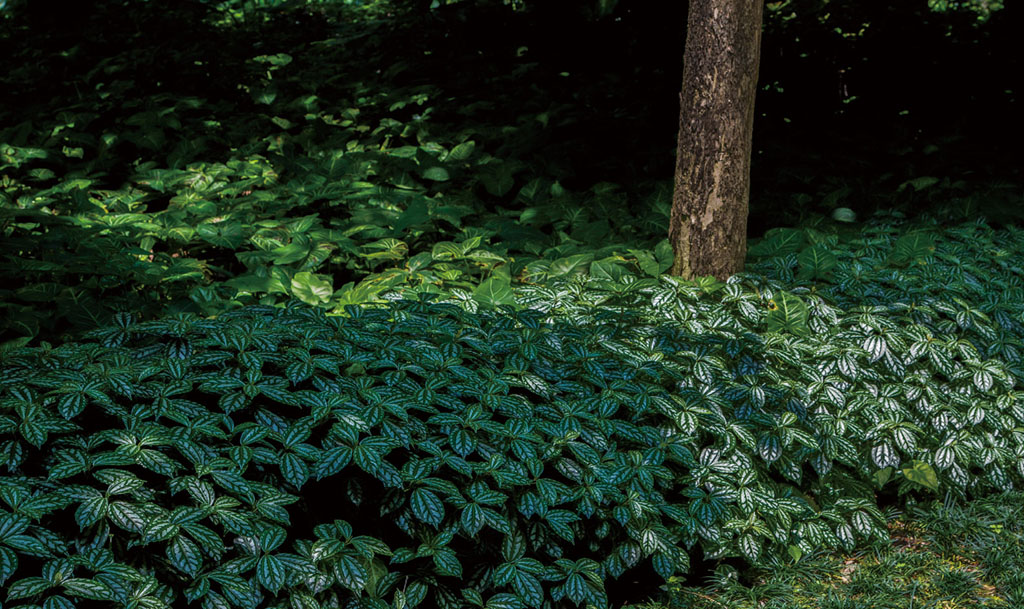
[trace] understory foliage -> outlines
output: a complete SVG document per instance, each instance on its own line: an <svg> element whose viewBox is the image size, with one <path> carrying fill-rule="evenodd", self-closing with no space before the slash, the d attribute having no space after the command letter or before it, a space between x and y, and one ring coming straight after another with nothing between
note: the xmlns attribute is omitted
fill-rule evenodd
<svg viewBox="0 0 1024 609"><path fill-rule="evenodd" d="M668 269L672 256L666 240L675 146L682 10L671 3L624 2L606 19L572 21L571 13L589 2L529 2L530 10L512 11L496 2L464 2L428 11L428 3L238 1L157 3L113 0L52 4L36 0L0 10L0 87L21 101L0 106L0 346L72 339L126 310L150 320L182 311L212 316L237 307L296 299L332 312L378 300L396 288L408 295L470 291L481 305L515 304L510 287L585 273L618 279L618 266L652 279ZM1016 30L994 62L969 59L992 41L967 37L953 47L908 41L908 29L928 7L888 3L874 18L860 6L818 11L817 2L780 2L769 11L763 76L769 88L760 91L751 234L850 207L866 218L871 206L947 205L946 217L1018 220L1019 187L990 165L1010 158L980 136L1002 132L1003 116L1015 116L972 81L951 85L950 73L980 74L988 63L1015 74ZM849 114L872 96L899 120L867 114L852 141L821 133L838 107ZM954 132L920 138L920 112L935 113L944 129L966 116L992 116L992 127L969 129L971 148L959 149ZM861 46L846 38L866 22L894 47ZM845 73L862 74L863 85L848 87L857 103L832 98L847 85L831 80ZM938 73L895 62L915 48ZM907 116L907 89L921 99ZM887 146L863 134L883 132ZM904 95L893 93L893 82L904 82Z"/></svg>
<svg viewBox="0 0 1024 609"><path fill-rule="evenodd" d="M1024 472L1024 407L1019 389L1024 315L1024 233L972 220L994 209L1015 209L1020 189L996 181L987 193L962 180L942 140L909 158L884 122L888 145L828 150L829 164L802 166L770 149L755 165L782 185L751 208L767 218L799 218L802 226L772 230L751 244L748 271L725 282L663 278L673 256L665 237L672 185L647 179L671 175L674 130L661 140L639 137L676 123L675 93L634 95L678 76L648 58L676 48L677 22L652 12L642 24L637 10L587 27L591 45L563 44L558 18L488 9L392 12L391 3L294 5L266 12L231 3L100 2L81 19L29 11L25 24L0 14L0 83L25 101L0 108L0 581L8 607L59 609L78 607L417 607L516 609L607 605L616 582L694 575L704 560L789 561L824 548L848 548L885 536L885 510L923 499L961 500L1020 486ZM927 202L941 221L904 222L898 214L869 215L866 200L888 209ZM848 180L832 174L859 150L878 154L893 154ZM820 120L787 104L776 122L804 119L820 143ZM842 74L828 54L785 51L772 56L826 58L821 73ZM924 105L950 120L923 86ZM823 48L799 29L788 39ZM766 100L784 89L774 76ZM807 65L789 71L810 83ZM831 108L811 97L804 108Z"/></svg>
<svg viewBox="0 0 1024 609"><path fill-rule="evenodd" d="M606 607L606 586L627 572L654 571L665 578L688 572L691 559L737 557L752 563L885 538L885 504L920 497L972 497L1019 486L1024 475L1024 406L1019 384L1023 270L1008 252L1020 250L1022 233L972 223L941 234L921 229L900 235L890 221L876 221L841 248L821 231L773 232L751 249L765 260L725 283L627 276L612 280L583 275L518 291L515 306L484 311L473 298L442 303L400 299L375 307L348 306L337 316L292 300L286 307L248 306L208 320L189 314L139 323L126 313L82 342L7 351L0 377L0 455L9 473L0 479L0 579L13 606L73 607L88 599L153 608L201 598L203 607Z"/></svg>

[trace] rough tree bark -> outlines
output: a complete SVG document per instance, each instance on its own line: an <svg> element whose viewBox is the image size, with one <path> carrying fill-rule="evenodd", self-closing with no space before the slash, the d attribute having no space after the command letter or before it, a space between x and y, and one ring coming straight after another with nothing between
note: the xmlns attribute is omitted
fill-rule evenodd
<svg viewBox="0 0 1024 609"><path fill-rule="evenodd" d="M669 238L674 250L673 274L687 279L710 275L722 280L742 270L746 251L746 231L754 103L758 74L763 0L690 0L684 58L683 86L680 95L680 122L674 192L670 223Z"/></svg>

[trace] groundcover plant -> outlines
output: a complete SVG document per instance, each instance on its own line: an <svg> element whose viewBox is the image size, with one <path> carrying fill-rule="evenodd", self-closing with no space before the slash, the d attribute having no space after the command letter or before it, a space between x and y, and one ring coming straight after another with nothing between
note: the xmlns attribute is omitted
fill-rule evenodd
<svg viewBox="0 0 1024 609"><path fill-rule="evenodd" d="M512 11L496 2L439 3L259 1L79 2L76 20L32 0L0 6L0 90L18 93L18 103L0 105L0 598L6 608L131 607L551 609L612 606L648 599L663 584L682 601L711 571L752 565L795 573L826 551L865 552L890 536L896 511L928 505L980 510L979 498L1020 487L1024 470L1021 342L1024 332L1019 189L1005 154L967 120L1013 109L1009 86L993 93L944 79L958 67L1012 69L1015 45L989 46L997 30L940 30L927 5L888 4L874 12L795 10L790 2L769 2L765 87L760 93L748 270L723 281L665 277L674 257L667 239L677 105L679 23L636 2L603 20L559 13L572 3L527 2L538 11ZM893 53L860 60L895 32L894 48L908 49L902 23L956 44L929 42L919 82L941 72L941 96L920 87L918 105L875 85L860 92L882 63L898 74ZM1014 572L1000 583L1021 598L1020 548L1011 556L987 549L986 562ZM805 97L803 83L843 76L841 56L856 60L850 97L831 84ZM945 590L966 590L966 578L949 565L939 579ZM857 107L864 101L893 109L894 121ZM732 587L722 599L754 594Z"/></svg>
<svg viewBox="0 0 1024 609"><path fill-rule="evenodd" d="M757 246L765 260L725 283L623 275L616 281L586 275L518 290L516 304L487 311L471 298L443 303L397 299L377 307L348 306L340 316L293 301L284 307L249 306L209 319L187 314L137 324L127 313L77 343L7 350L0 379L0 446L8 473L0 479L0 571L11 606L71 607L89 600L153 607L201 598L204 607L461 606L515 607L606 606L615 579L649 571L665 578L689 572L691 562L732 556L751 563L886 537L882 508L916 497L969 498L1014 487L1024 473L1024 407L1020 404L1021 268L1005 253L1019 247L1021 232L972 223L938 234L923 225L909 231L882 217L846 243L815 230L773 232ZM814 264L832 280L815 284L792 276Z"/></svg>

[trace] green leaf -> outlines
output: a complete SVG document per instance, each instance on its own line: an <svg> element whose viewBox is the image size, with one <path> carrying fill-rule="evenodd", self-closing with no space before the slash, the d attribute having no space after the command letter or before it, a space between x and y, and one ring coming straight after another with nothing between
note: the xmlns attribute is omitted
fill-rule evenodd
<svg viewBox="0 0 1024 609"><path fill-rule="evenodd" d="M942 469L945 469L951 466L955 460L955 450L950 446L943 446L936 450L934 462L936 466Z"/></svg>
<svg viewBox="0 0 1024 609"><path fill-rule="evenodd" d="M897 192L900 192L904 190L909 186L915 191L920 191L928 188L940 182L940 179L932 176L924 176L916 178L904 182L897 188Z"/></svg>
<svg viewBox="0 0 1024 609"><path fill-rule="evenodd" d="M502 197L512 190L515 184L514 176L515 172L514 166L510 163L501 162L489 164L485 166L479 176L480 180L489 194L499 197Z"/></svg>
<svg viewBox="0 0 1024 609"><path fill-rule="evenodd" d="M804 231L790 228L776 228L766 232L763 238L748 249L748 255L756 257L767 257L782 256L800 251L806 242L806 235Z"/></svg>
<svg viewBox="0 0 1024 609"><path fill-rule="evenodd" d="M906 478L911 481L926 487L934 491L938 491L938 482L937 475L932 466L927 463L917 460L913 460L910 467L903 468L901 471Z"/></svg>
<svg viewBox="0 0 1024 609"><path fill-rule="evenodd" d="M857 510L852 513L850 518L855 530L865 537L867 537L871 535L873 527L870 517L867 513L861 510Z"/></svg>
<svg viewBox="0 0 1024 609"><path fill-rule="evenodd" d="M451 149L446 158L448 160L463 161L471 157L475 149L475 142L471 140L462 142Z"/></svg>
<svg viewBox="0 0 1024 609"><path fill-rule="evenodd" d="M837 207L831 214L834 221L846 223L851 223L856 221L856 214L852 209L845 207Z"/></svg>
<svg viewBox="0 0 1024 609"><path fill-rule="evenodd" d="M76 605L69 599L60 595L50 595L44 602L43 609L76 609Z"/></svg>
<svg viewBox="0 0 1024 609"><path fill-rule="evenodd" d="M787 549L788 554L792 558L794 562L799 562L799 561L803 555L803 551L799 547L795 545L789 545Z"/></svg>
<svg viewBox="0 0 1024 609"><path fill-rule="evenodd" d="M885 467L876 471L873 477L878 487L883 487L891 478L894 470L893 467Z"/></svg>
<svg viewBox="0 0 1024 609"><path fill-rule="evenodd" d="M767 462L771 463L779 459L782 453L782 446L779 438L773 435L763 435L758 438L757 445L758 454Z"/></svg>
<svg viewBox="0 0 1024 609"><path fill-rule="evenodd" d="M552 262L549 267L549 277L558 277L580 272L583 272L593 259L593 253L578 254L558 259Z"/></svg>
<svg viewBox="0 0 1024 609"><path fill-rule="evenodd" d="M52 587L52 583L44 578L38 577L29 577L17 581L7 588L7 597L8 601L30 597L39 594Z"/></svg>
<svg viewBox="0 0 1024 609"><path fill-rule="evenodd" d="M760 553L760 544L754 535L746 534L740 537L739 542L739 547L745 558L755 564Z"/></svg>
<svg viewBox="0 0 1024 609"><path fill-rule="evenodd" d="M578 606L583 601L587 594L587 587L586 582L582 576L576 572L567 577L563 586L567 597Z"/></svg>
<svg viewBox="0 0 1024 609"><path fill-rule="evenodd" d="M283 477L292 485L300 489L304 485L308 478L309 474L306 464L298 455L289 452L282 455L280 466Z"/></svg>
<svg viewBox="0 0 1024 609"><path fill-rule="evenodd" d="M900 265L910 264L929 257L936 249L935 236L925 231L914 231L899 238L894 245L888 259L889 263Z"/></svg>
<svg viewBox="0 0 1024 609"><path fill-rule="evenodd" d="M215 223L204 223L196 227L196 235L203 240L213 245L224 248L234 250L239 249L245 240L242 223L234 221L223 221Z"/></svg>
<svg viewBox="0 0 1024 609"><path fill-rule="evenodd" d="M272 592L276 593L284 585L286 573L284 564L281 559L274 555L266 554L259 559L256 570L257 580L263 587Z"/></svg>
<svg viewBox="0 0 1024 609"><path fill-rule="evenodd" d="M437 182L441 182L448 181L450 178L448 171L442 167L438 166L434 166L423 171L423 178Z"/></svg>
<svg viewBox="0 0 1024 609"><path fill-rule="evenodd" d="M354 557L347 555L342 555L334 565L334 573L339 583L356 592L361 591L366 585L368 578L368 574L366 568Z"/></svg>
<svg viewBox="0 0 1024 609"><path fill-rule="evenodd" d="M92 600L106 600L110 601L114 600L114 594L110 587L106 584L96 580L81 578L74 578L63 581L61 584L66 594Z"/></svg>
<svg viewBox="0 0 1024 609"><path fill-rule="evenodd" d="M429 490L421 487L414 490L410 499L410 506L415 517L424 522L430 524L436 528L441 524L444 516L444 507L442 501L438 498L436 494Z"/></svg>
<svg viewBox="0 0 1024 609"><path fill-rule="evenodd" d="M443 576L462 577L462 567L453 550L446 547L436 549L432 557L438 574Z"/></svg>
<svg viewBox="0 0 1024 609"><path fill-rule="evenodd" d="M798 296L785 292L778 292L775 298L770 302L769 311L766 317L768 332L778 333L787 332L800 336L804 336L810 334L807 323L809 313L806 305Z"/></svg>
<svg viewBox="0 0 1024 609"><path fill-rule="evenodd" d="M191 540L179 535L167 546L166 554L172 565L184 573L192 577L197 575L202 566L202 555L200 549Z"/></svg>
<svg viewBox="0 0 1024 609"><path fill-rule="evenodd" d="M18 561L16 553L11 549L4 546L0 546L0 587L4 584L16 570L18 566Z"/></svg>
<svg viewBox="0 0 1024 609"><path fill-rule="evenodd" d="M539 609L544 601L544 592L540 581L532 575L521 570L516 570L512 580L512 587L515 592L527 606L534 607Z"/></svg>
<svg viewBox="0 0 1024 609"><path fill-rule="evenodd" d="M526 549L526 544L525 540L519 532L507 535L503 538L501 551L503 559L507 562L513 562L517 561L525 555Z"/></svg>
<svg viewBox="0 0 1024 609"><path fill-rule="evenodd" d="M523 609L523 604L515 595L506 593L500 593L489 598L485 606L488 609Z"/></svg>
<svg viewBox="0 0 1024 609"><path fill-rule="evenodd" d="M269 253L272 258L271 262L275 265L287 265L304 260L310 253L312 244L308 238L301 237L286 245L272 249Z"/></svg>
<svg viewBox="0 0 1024 609"><path fill-rule="evenodd" d="M881 468L894 467L898 465L900 461L899 456L891 445L887 442L871 448L871 455L872 459L877 466Z"/></svg>
<svg viewBox="0 0 1024 609"><path fill-rule="evenodd" d="M84 529L96 523L106 515L107 511L107 499L102 495L96 495L88 498L80 504L75 513L75 519L80 528Z"/></svg>
<svg viewBox="0 0 1024 609"><path fill-rule="evenodd" d="M307 271L303 271L296 274L291 282L292 294L304 303L315 306L326 303L329 301L333 293L332 282L332 277L325 275L315 275Z"/></svg>
<svg viewBox="0 0 1024 609"><path fill-rule="evenodd" d="M659 266L659 274L666 272L671 268L674 262L674 251L671 244L667 239L662 239L655 247L654 254Z"/></svg>
<svg viewBox="0 0 1024 609"><path fill-rule="evenodd" d="M509 280L496 277L492 277L483 282L474 290L473 295L474 300L483 305L490 307L495 307L502 304L509 305L515 305L515 297Z"/></svg>
<svg viewBox="0 0 1024 609"><path fill-rule="evenodd" d="M825 279L838 264L838 260L826 246L819 244L804 249L797 257L799 267L798 278L806 280L811 279Z"/></svg>
<svg viewBox="0 0 1024 609"><path fill-rule="evenodd" d="M260 269L262 275L257 272L248 273L240 275L226 281L224 284L241 292L250 293L288 293L288 289L283 281L279 277L266 275L266 269Z"/></svg>
<svg viewBox="0 0 1024 609"><path fill-rule="evenodd" d="M483 510L477 503L469 503L462 511L460 517L460 524L469 536L474 537L483 528L485 521Z"/></svg>
<svg viewBox="0 0 1024 609"><path fill-rule="evenodd" d="M625 264L625 258L614 256L591 262L589 269L591 276L597 279L614 282L618 281L628 273Z"/></svg>
<svg viewBox="0 0 1024 609"><path fill-rule="evenodd" d="M417 198L404 210L399 218L394 223L393 227L395 231L400 232L410 227L426 225L430 219L429 209L426 201L421 198Z"/></svg>
<svg viewBox="0 0 1024 609"><path fill-rule="evenodd" d="M661 266L656 258L651 252L642 250L629 250L630 254L636 257L639 268L647 275L653 277L659 277L661 272Z"/></svg>
<svg viewBox="0 0 1024 609"><path fill-rule="evenodd" d="M286 53L277 53L273 55L260 55L252 58L252 61L259 63L266 63L276 67L279 67L287 65L293 61L293 57Z"/></svg>
<svg viewBox="0 0 1024 609"><path fill-rule="evenodd" d="M317 480L321 480L334 475L341 471L351 461L352 455L352 449L347 446L336 446L324 452L317 463L315 471Z"/></svg>

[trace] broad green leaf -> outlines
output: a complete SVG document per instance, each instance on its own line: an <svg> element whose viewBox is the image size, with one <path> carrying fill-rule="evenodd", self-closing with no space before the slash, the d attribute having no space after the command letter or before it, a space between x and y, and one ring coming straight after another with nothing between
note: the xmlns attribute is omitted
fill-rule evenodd
<svg viewBox="0 0 1024 609"><path fill-rule="evenodd" d="M942 181L938 178L930 176L924 176L916 178L904 182L897 188L897 192L903 191L909 186L915 191L920 191L930 187Z"/></svg>
<svg viewBox="0 0 1024 609"><path fill-rule="evenodd" d="M904 476L911 481L926 487L934 491L938 491L938 482L937 475L932 466L927 463L917 460L913 460L910 467L906 467L901 470Z"/></svg>
<svg viewBox="0 0 1024 609"><path fill-rule="evenodd" d="M444 241L435 244L432 249L432 258L436 261L450 261L462 258L465 254L464 249L459 245L453 242L448 241Z"/></svg>
<svg viewBox="0 0 1024 609"><path fill-rule="evenodd" d="M266 63L276 67L281 67L287 65L293 61L291 54L283 53L277 53L273 55L260 55L252 58L252 61L259 63Z"/></svg>
<svg viewBox="0 0 1024 609"><path fill-rule="evenodd" d="M873 477L878 487L883 487L891 478L894 471L893 467L884 467L876 471Z"/></svg>
<svg viewBox="0 0 1024 609"><path fill-rule="evenodd" d="M514 175L516 171L513 164L505 162L487 164L479 175L479 179L483 184L488 193L501 198L511 191L515 184Z"/></svg>
<svg viewBox="0 0 1024 609"><path fill-rule="evenodd" d="M799 254L797 259L800 267L798 274L799 279L825 279L837 265L838 261L829 249L821 244L806 248Z"/></svg>
<svg viewBox="0 0 1024 609"><path fill-rule="evenodd" d="M281 472L285 480L297 488L301 488L308 479L309 473L305 462L296 454L289 452L282 455L280 464Z"/></svg>
<svg viewBox="0 0 1024 609"><path fill-rule="evenodd" d="M587 584L583 577L579 574L573 573L567 577L563 586L567 597L578 606L586 597L587 593Z"/></svg>
<svg viewBox="0 0 1024 609"><path fill-rule="evenodd" d="M789 228L777 228L767 231L763 237L748 249L748 255L756 257L765 257L780 256L801 251L806 241L806 234L801 230Z"/></svg>
<svg viewBox="0 0 1024 609"><path fill-rule="evenodd" d="M746 534L741 536L739 540L739 547L745 558L754 563L756 562L760 553L760 544L753 535Z"/></svg>
<svg viewBox="0 0 1024 609"><path fill-rule="evenodd" d="M272 264L277 265L287 265L304 260L310 254L312 243L309 239L303 236L296 236L296 239L286 245L272 249L268 253L271 257Z"/></svg>
<svg viewBox="0 0 1024 609"><path fill-rule="evenodd" d="M667 239L662 239L655 247L654 254L659 266L659 274L666 272L671 268L674 262L674 251L671 244Z"/></svg>
<svg viewBox="0 0 1024 609"><path fill-rule="evenodd" d="M220 222L203 223L196 227L196 233L199 238L213 245L233 250L240 248L245 238L242 224L236 221L225 220Z"/></svg>
<svg viewBox="0 0 1024 609"><path fill-rule="evenodd" d="M787 549L788 554L792 558L794 562L799 562L803 555L803 551L799 547L795 545L789 545Z"/></svg>
<svg viewBox="0 0 1024 609"><path fill-rule="evenodd" d="M900 265L910 264L924 259L932 255L936 248L935 238L933 234L923 231L914 231L899 238L894 245L888 259L890 263Z"/></svg>
<svg viewBox="0 0 1024 609"><path fill-rule="evenodd" d="M375 261L402 260L406 258L408 253L408 245L404 242L400 240L391 238L386 238L364 245L358 255L362 258Z"/></svg>
<svg viewBox="0 0 1024 609"><path fill-rule="evenodd" d="M629 250L630 254L636 257L638 267L647 275L653 277L659 277L661 273L661 266L656 258L651 252L642 250Z"/></svg>
<svg viewBox="0 0 1024 609"><path fill-rule="evenodd" d="M775 297L769 304L769 311L766 317L768 332L778 333L787 332L800 336L804 336L810 333L807 323L809 313L806 305L798 296L785 292L778 292Z"/></svg>
<svg viewBox="0 0 1024 609"><path fill-rule="evenodd" d="M477 503L469 503L462 511L460 517L460 522L463 528L469 536L474 537L483 528L485 521L483 510Z"/></svg>
<svg viewBox="0 0 1024 609"><path fill-rule="evenodd" d="M408 228L423 225L429 222L430 217L427 202L421 198L417 198L412 202L394 223L393 227L398 233Z"/></svg>
<svg viewBox="0 0 1024 609"><path fill-rule="evenodd" d="M618 281L629 272L625 266L626 260L618 256L614 256L591 262L589 269L591 276L597 279L614 282Z"/></svg>
<svg viewBox="0 0 1024 609"><path fill-rule="evenodd" d="M548 272L550 277L558 277L584 271L585 267L593 260L593 254L577 254L555 260L550 264Z"/></svg>
<svg viewBox="0 0 1024 609"><path fill-rule="evenodd" d="M306 271L296 273L291 282L292 294L304 303L314 306L327 303L330 299L333 293L332 282L332 277L328 275L316 275Z"/></svg>
<svg viewBox="0 0 1024 609"><path fill-rule="evenodd" d="M226 281L225 284L241 292L252 293L288 293L288 286L279 277L273 276L269 276L261 268L262 276L259 271L243 274Z"/></svg>
<svg viewBox="0 0 1024 609"><path fill-rule="evenodd" d="M447 155L447 160L462 161L469 159L473 155L476 146L474 140L468 140L453 147Z"/></svg>
<svg viewBox="0 0 1024 609"><path fill-rule="evenodd" d="M442 167L438 166L436 166L425 169L422 174L425 179L437 182L441 182L448 181L450 178L448 171Z"/></svg>
<svg viewBox="0 0 1024 609"><path fill-rule="evenodd" d="M483 305L491 307L495 307L502 304L515 305L515 297L510 282L506 279L492 277L483 282L474 290L473 295L474 300Z"/></svg>
<svg viewBox="0 0 1024 609"><path fill-rule="evenodd" d="M851 223L856 222L856 214L852 209L845 207L838 207L832 211L832 217L836 222Z"/></svg>

